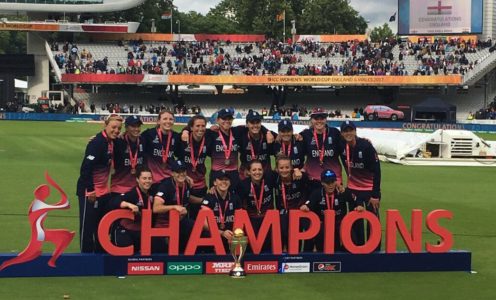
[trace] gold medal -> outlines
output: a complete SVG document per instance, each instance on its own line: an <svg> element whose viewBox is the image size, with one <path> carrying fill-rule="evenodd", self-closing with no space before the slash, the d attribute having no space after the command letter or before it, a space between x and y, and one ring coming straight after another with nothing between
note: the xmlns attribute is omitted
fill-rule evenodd
<svg viewBox="0 0 496 300"><path fill-rule="evenodd" d="M225 230L225 224L223 223L221 223L219 227L221 230Z"/></svg>
<svg viewBox="0 0 496 300"><path fill-rule="evenodd" d="M230 159L226 159L225 162L226 167L227 166L230 165Z"/></svg>
<svg viewBox="0 0 496 300"><path fill-rule="evenodd" d="M257 213L258 216L261 216L262 214L263 213L259 210Z"/></svg>
<svg viewBox="0 0 496 300"><path fill-rule="evenodd" d="M133 175L137 174L136 173L136 169L134 168L132 168L130 173Z"/></svg>

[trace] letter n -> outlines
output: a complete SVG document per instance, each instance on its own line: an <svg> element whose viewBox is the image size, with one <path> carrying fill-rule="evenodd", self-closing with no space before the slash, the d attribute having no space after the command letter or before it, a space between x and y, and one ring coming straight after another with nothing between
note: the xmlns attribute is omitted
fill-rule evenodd
<svg viewBox="0 0 496 300"><path fill-rule="evenodd" d="M422 211L418 209L413 209L411 215L411 232L409 232L401 215L398 210L386 210L386 253L397 253L397 232L398 230L409 252L414 253L420 253L422 250Z"/></svg>

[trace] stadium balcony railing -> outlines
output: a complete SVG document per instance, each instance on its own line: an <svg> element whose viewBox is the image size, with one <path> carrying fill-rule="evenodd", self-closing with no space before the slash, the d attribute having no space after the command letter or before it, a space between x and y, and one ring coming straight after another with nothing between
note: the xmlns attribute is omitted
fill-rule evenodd
<svg viewBox="0 0 496 300"><path fill-rule="evenodd" d="M496 67L496 51L492 52L487 51L484 56L480 57L480 63L475 67L464 75L463 80L463 85L472 85L483 77L488 72Z"/></svg>

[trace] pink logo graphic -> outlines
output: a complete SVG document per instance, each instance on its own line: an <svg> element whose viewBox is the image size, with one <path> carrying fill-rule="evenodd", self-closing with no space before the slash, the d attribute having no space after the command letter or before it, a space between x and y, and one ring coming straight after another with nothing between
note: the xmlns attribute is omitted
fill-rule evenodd
<svg viewBox="0 0 496 300"><path fill-rule="evenodd" d="M29 207L28 217L31 227L31 239L27 247L15 257L2 263L0 267L0 271L12 265L25 263L34 260L42 254L42 246L43 242L50 242L55 245L55 249L47 264L51 267L56 267L55 263L58 258L63 252L73 239L75 232L62 229L44 229L44 222L49 211L56 210L69 209L70 207L66 194L52 178L45 172L45 177L48 183L58 191L61 197L59 202L53 205L44 202L50 194L50 188L47 184L43 184L37 187L34 192L35 198Z"/></svg>

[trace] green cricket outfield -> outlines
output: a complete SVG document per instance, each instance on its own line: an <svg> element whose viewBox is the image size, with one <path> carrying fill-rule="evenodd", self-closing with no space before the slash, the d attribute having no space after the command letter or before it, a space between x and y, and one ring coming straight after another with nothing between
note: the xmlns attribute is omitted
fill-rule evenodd
<svg viewBox="0 0 496 300"><path fill-rule="evenodd" d="M382 210L399 209L408 223L411 210L417 208L427 212L438 208L452 210L454 219L441 223L454 234L454 248L472 251L472 268L478 273L458 272L310 274L252 275L243 280L234 280L225 275L183 276L143 276L120 278L108 277L34 278L0 278L0 299L64 299L64 295L74 299L290 299L414 299L496 299L496 291L493 285L496 280L496 231L493 222L496 211L495 195L496 189L496 169L480 167L411 167L382 163ZM72 206L70 211L51 212L45 224L46 228L66 228L77 231L78 223L78 210L75 189L82 157L89 138L101 129L100 124L45 122L0 121L0 253L17 253L23 250L29 240L30 231L26 213L32 200L34 188L44 182L44 170L48 171L67 193ZM66 252L78 252L78 245L76 237ZM424 229L424 241L435 242L435 238ZM483 138L496 141L496 134L484 134ZM47 246L43 251L50 252L51 248Z"/></svg>

